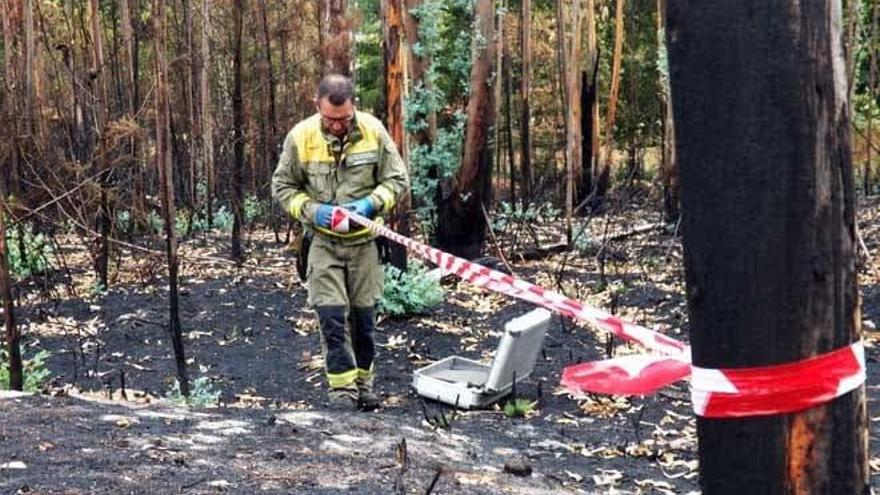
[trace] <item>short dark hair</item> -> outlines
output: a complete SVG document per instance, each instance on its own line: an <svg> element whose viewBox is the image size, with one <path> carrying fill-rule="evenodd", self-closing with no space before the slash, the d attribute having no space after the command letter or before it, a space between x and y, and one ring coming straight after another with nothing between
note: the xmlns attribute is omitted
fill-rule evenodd
<svg viewBox="0 0 880 495"><path fill-rule="evenodd" d="M330 74L323 77L318 85L317 94L317 99L320 100L325 97L335 106L341 105L354 98L354 86L350 78L340 74Z"/></svg>

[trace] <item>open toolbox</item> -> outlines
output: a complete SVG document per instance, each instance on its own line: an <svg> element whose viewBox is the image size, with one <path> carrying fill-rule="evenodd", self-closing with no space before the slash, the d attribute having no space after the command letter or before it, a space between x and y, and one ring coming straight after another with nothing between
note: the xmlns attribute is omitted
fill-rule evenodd
<svg viewBox="0 0 880 495"><path fill-rule="evenodd" d="M413 386L419 395L465 409L478 408L490 405L511 392L513 385L528 378L532 372L551 318L551 313L546 309L538 308L507 322L493 360L489 365L476 361L457 356L451 356L414 371Z"/></svg>

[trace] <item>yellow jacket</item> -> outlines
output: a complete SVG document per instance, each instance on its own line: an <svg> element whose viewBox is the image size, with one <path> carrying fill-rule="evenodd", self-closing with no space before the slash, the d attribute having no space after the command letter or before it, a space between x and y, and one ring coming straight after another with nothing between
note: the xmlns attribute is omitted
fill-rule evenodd
<svg viewBox="0 0 880 495"><path fill-rule="evenodd" d="M356 112L351 130L344 140L321 130L320 114L315 114L296 125L286 136L280 158L272 177L272 194L292 217L302 222L304 226L325 236L346 243L356 244L372 237L370 231L361 227L343 235L313 225L315 211L321 203L340 205L365 197L371 197L378 214L388 213L407 189L409 180L406 167L387 131L378 119L364 112Z"/></svg>

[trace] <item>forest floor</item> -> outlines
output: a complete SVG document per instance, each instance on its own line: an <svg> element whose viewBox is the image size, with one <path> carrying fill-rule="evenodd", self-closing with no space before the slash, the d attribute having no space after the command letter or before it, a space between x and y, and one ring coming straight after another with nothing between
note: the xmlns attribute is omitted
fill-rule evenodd
<svg viewBox="0 0 880 495"><path fill-rule="evenodd" d="M485 361L491 358L505 321L531 310L530 305L450 280L445 281L446 302L423 316L381 319L378 332L377 385L384 402L376 412L340 413L327 408L316 323L294 269L294 255L267 230L249 231L248 261L242 270L224 262L226 239L216 234L183 241L181 317L191 378L203 378L221 394L218 407L179 406L167 398L176 374L166 322L168 297L161 256L136 252L123 255L109 292L92 292L88 260L73 242L63 250L72 277L24 295L17 313L30 357L38 347L52 352L46 363L53 376L44 394L0 397L0 493L58 494L139 493L291 493L424 494L698 493L695 420L684 381L649 397L572 397L559 388L559 375L568 364L604 358L611 347L618 356L639 349L555 315L531 379L516 389L518 397L537 402L526 418L510 418L498 407L466 412L419 398L410 387L414 370L451 354ZM515 274L547 288L558 289L596 306L679 339L687 340L681 245L672 228L639 228L660 223L655 202L631 197L626 205L588 222L589 234L580 251L552 255L536 261L512 261ZM878 334L872 322L880 322L880 199L865 200L860 213L860 230L873 258L860 271L868 368L869 419L872 427L880 420ZM880 490L880 445L871 431L872 486ZM525 225L542 242L552 238L552 231ZM511 231L500 242L531 237Z"/></svg>

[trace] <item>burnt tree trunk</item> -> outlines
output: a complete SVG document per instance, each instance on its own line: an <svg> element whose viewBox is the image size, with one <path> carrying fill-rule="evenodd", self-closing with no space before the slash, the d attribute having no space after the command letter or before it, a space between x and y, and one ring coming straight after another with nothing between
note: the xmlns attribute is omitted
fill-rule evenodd
<svg viewBox="0 0 880 495"><path fill-rule="evenodd" d="M232 208L234 217L231 238L231 257L239 263L243 261L244 253L242 243L242 235L243 217L245 153L244 112L242 89L242 53L243 49L242 44L244 5L244 0L234 0L234 26L233 93L232 97L233 117L233 142L234 158L232 184Z"/></svg>
<svg viewBox="0 0 880 495"><path fill-rule="evenodd" d="M490 139L495 121L494 105L494 94L491 80L496 44L494 40L495 5L493 0L479 0L476 5L477 32L475 54L470 77L470 95L467 108L467 120L462 162L451 187L440 187L438 206L439 213L436 242L439 248L461 257L472 258L480 254L485 241L487 227L482 208L488 209L491 194L492 144Z"/></svg>
<svg viewBox="0 0 880 495"><path fill-rule="evenodd" d="M402 0L383 0L383 46L385 74L385 106L386 126L399 152L405 155L404 114L403 110L404 64L401 42L401 37L403 33ZM411 236L408 214L410 207L410 195L406 194L396 205L390 216L390 227L404 236ZM398 243L391 243L391 264L402 270L407 270L407 249Z"/></svg>
<svg viewBox="0 0 880 495"><path fill-rule="evenodd" d="M15 321L14 310L14 302L11 287L5 226L5 212L0 208L0 296L3 302L6 348L9 360L8 364L10 385L11 390L23 390L24 381L23 374L23 365L20 344L20 335ZM5 208L5 198L2 204Z"/></svg>
<svg viewBox="0 0 880 495"><path fill-rule="evenodd" d="M346 15L347 0L323 0L323 7L321 28L322 51L324 59L324 73L342 74L348 76L352 76L351 59L351 34Z"/></svg>
<svg viewBox="0 0 880 495"><path fill-rule="evenodd" d="M520 129L521 161L521 188L524 207L532 198L532 189L534 181L532 164L531 159L532 149L530 127L531 113L529 96L531 91L531 63L532 55L530 34L531 30L531 0L521 0L521 29L520 33L521 53L521 71L520 90L521 106Z"/></svg>
<svg viewBox="0 0 880 495"><path fill-rule="evenodd" d="M205 179L205 207L208 225L213 227L213 205L216 187L215 185L213 131L213 115L211 102L210 81L210 69L211 59L209 45L211 23L210 18L210 0L202 0L202 23L200 45L200 101L202 108L201 114L202 134L201 150L203 154L203 175Z"/></svg>
<svg viewBox="0 0 880 495"><path fill-rule="evenodd" d="M154 0L153 6L156 77L155 97L156 105L156 157L161 200L164 208L164 227L166 239L166 251L169 274L169 329L176 361L178 378L181 394L188 397L190 391L182 332L179 315L177 242L175 228L175 203L171 153L170 108L170 101L168 77L168 66L166 55L165 0Z"/></svg>
<svg viewBox="0 0 880 495"><path fill-rule="evenodd" d="M686 276L694 365L713 369L776 365L800 360L850 345L860 338L859 298L855 262L856 232L847 83L842 40L840 2L798 2L794 0L749 0L737 2L669 0L667 32L681 194ZM792 414L736 419L697 419L702 491L706 494L868 494L867 431L864 386L831 402Z"/></svg>
<svg viewBox="0 0 880 495"><path fill-rule="evenodd" d="M112 220L108 194L109 184L106 155L109 150L106 141L106 126L108 119L107 105L109 103L106 90L106 77L99 5L97 0L90 0L90 14L93 57L92 77L94 110L96 117L97 138L92 158L96 170L100 174L98 180L100 191L99 207L96 219L96 229L100 236L95 241L95 267L98 283L105 291L109 286L109 268L110 246L109 240Z"/></svg>

